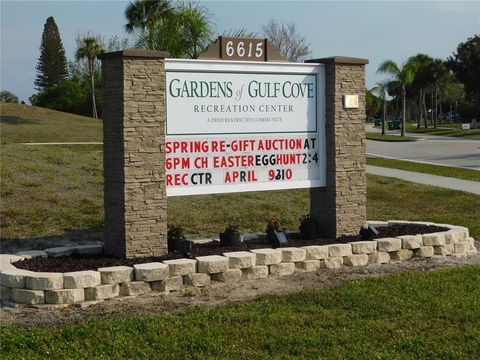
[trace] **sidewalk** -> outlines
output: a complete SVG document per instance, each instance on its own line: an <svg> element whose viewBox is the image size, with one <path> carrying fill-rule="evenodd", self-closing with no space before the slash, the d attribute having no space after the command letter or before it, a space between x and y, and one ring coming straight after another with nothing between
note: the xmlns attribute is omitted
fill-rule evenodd
<svg viewBox="0 0 480 360"><path fill-rule="evenodd" d="M367 173L377 175L397 178L408 181L429 185L450 189L457 190L480 195L480 182L471 181L454 178L440 176L421 173L414 172L382 167L367 165Z"/></svg>

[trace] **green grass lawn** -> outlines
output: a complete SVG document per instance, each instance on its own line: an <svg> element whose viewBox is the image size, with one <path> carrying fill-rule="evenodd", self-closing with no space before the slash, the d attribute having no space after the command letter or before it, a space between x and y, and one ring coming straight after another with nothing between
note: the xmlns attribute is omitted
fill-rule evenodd
<svg viewBox="0 0 480 360"><path fill-rule="evenodd" d="M27 146L18 144L2 145L1 180L0 196L2 200L0 210L2 220L1 225L2 238L33 237L40 236L61 235L68 231L82 229L103 229L103 188L102 147L90 145L62 146Z"/></svg>
<svg viewBox="0 0 480 360"><path fill-rule="evenodd" d="M381 133L367 132L366 137L367 135L367 139L380 141L395 142L415 141L417 140L415 137L395 135L391 135L385 134L387 135L382 135Z"/></svg>
<svg viewBox="0 0 480 360"><path fill-rule="evenodd" d="M340 359L480 359L480 265L434 271L426 273L402 273L391 276L352 281L336 287L281 296L265 296L251 302L211 308L195 308L180 314L157 315L91 322L54 328L34 328L26 329L9 326L0 327L0 353L3 359L134 359L147 358L178 359L251 359L290 358L315 359L319 358Z"/></svg>
<svg viewBox="0 0 480 360"><path fill-rule="evenodd" d="M19 145L5 145L2 149L1 188L1 226L2 238L32 237L63 234L67 231L87 229L101 229L103 225L102 155L100 146L46 146L30 147ZM241 231L264 231L267 219L275 215L281 220L283 226L293 230L298 227L298 218L309 211L309 189L261 192L213 195L205 195L168 198L169 222L182 225L190 237L217 235L229 222L238 221ZM480 196L387 178L368 175L367 211L369 219L399 219L432 221L462 225L469 227L473 236L480 239Z"/></svg>
<svg viewBox="0 0 480 360"><path fill-rule="evenodd" d="M417 129L415 125L411 124L407 124L406 128L407 132L427 134L441 136L457 137L466 138L480 139L480 129L462 130L460 124L452 124L454 125L446 124L439 124L436 129L431 126L427 129L423 128Z"/></svg>
<svg viewBox="0 0 480 360"><path fill-rule="evenodd" d="M367 164L377 166L403 170L449 177L480 182L480 171L460 168L427 164L418 163L407 161L389 159L373 157L367 157Z"/></svg>
<svg viewBox="0 0 480 360"><path fill-rule="evenodd" d="M31 142L98 142L102 141L102 121L90 118L33 106L7 103L1 103L0 113L1 133L1 144Z"/></svg>
<svg viewBox="0 0 480 360"><path fill-rule="evenodd" d="M67 146L27 146L15 143L30 141L95 141L101 138L100 122L87 118L24 105L12 104L2 104L2 151L0 192L1 238L12 238L62 235L67 231L99 229L103 227L102 147L97 145ZM239 222L241 231L264 231L267 219L277 215L284 227L294 230L298 228L298 218L309 211L309 196L308 189L277 191L168 198L169 222L182 225L190 237L217 235L231 221ZM368 176L368 219L399 219L432 221L457 224L469 227L473 236L480 239L480 196L375 176ZM16 126L3 121L7 113L22 120ZM34 119L43 125L33 129L34 125L23 123L30 119ZM57 122L61 123L61 131L49 133ZM90 125L82 128L84 123Z"/></svg>

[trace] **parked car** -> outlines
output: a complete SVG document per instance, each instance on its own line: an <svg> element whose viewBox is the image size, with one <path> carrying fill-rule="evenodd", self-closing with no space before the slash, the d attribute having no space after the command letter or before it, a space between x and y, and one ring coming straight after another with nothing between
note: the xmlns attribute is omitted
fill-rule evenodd
<svg viewBox="0 0 480 360"><path fill-rule="evenodd" d="M448 111L447 114L446 119L450 121L454 121L462 119L461 118L461 116L457 113L453 111Z"/></svg>

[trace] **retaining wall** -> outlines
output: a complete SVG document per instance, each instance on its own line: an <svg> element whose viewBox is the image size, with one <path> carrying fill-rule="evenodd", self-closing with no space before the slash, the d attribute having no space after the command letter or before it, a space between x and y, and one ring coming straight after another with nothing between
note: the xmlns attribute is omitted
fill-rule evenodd
<svg viewBox="0 0 480 360"><path fill-rule="evenodd" d="M424 258L449 256L460 257L478 254L476 248L467 228L459 226L421 222L391 221L387 222L370 222L374 226L388 226L389 224L412 223L448 227L449 231L427 234L406 235L393 238L387 238L343 244L317 245L273 249L269 248L227 253L190 259L167 260L162 262L137 264L132 267L119 266L67 273L43 273L17 269L14 263L28 257L45 256L55 257L69 255L75 252L83 254L102 252L102 245L88 245L66 248L54 248L43 251L31 251L21 252L15 255L0 255L0 277L1 301L4 306L15 307L37 306L44 307L67 306L71 304L91 304L121 296L134 296L146 294L153 291L165 293L182 290L189 287L206 287L213 281L227 283L264 278L268 276L283 276L301 272L318 271L346 266L365 266L369 264L383 264L395 261L407 261L416 257Z"/></svg>

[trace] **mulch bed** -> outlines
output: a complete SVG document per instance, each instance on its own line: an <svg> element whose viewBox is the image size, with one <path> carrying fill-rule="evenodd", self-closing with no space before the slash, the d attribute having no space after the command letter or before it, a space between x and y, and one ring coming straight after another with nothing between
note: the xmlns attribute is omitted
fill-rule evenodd
<svg viewBox="0 0 480 360"><path fill-rule="evenodd" d="M89 270L96 270L97 268L115 266L131 266L142 263L157 262L185 257L182 253L177 252L173 252L161 257L153 257L130 259L123 259L112 257L105 255L75 255L67 257L53 258L37 258L16 262L15 266L20 269L42 272L67 272ZM245 251L250 249L267 248L272 248L271 244L265 239L252 240L244 241L241 246L222 246L218 241L202 244L194 244L191 258L210 255L221 255L226 252L239 251ZM378 238L393 237L404 235L417 234L425 234L446 231L449 229L444 227L409 224L396 224L385 227L381 227L377 228L379 233ZM336 239L323 239L309 240L303 239L298 236L288 236L288 243L283 247L297 247L311 245L324 245L338 243L346 243L364 240L360 235L352 235L350 236L342 236Z"/></svg>

